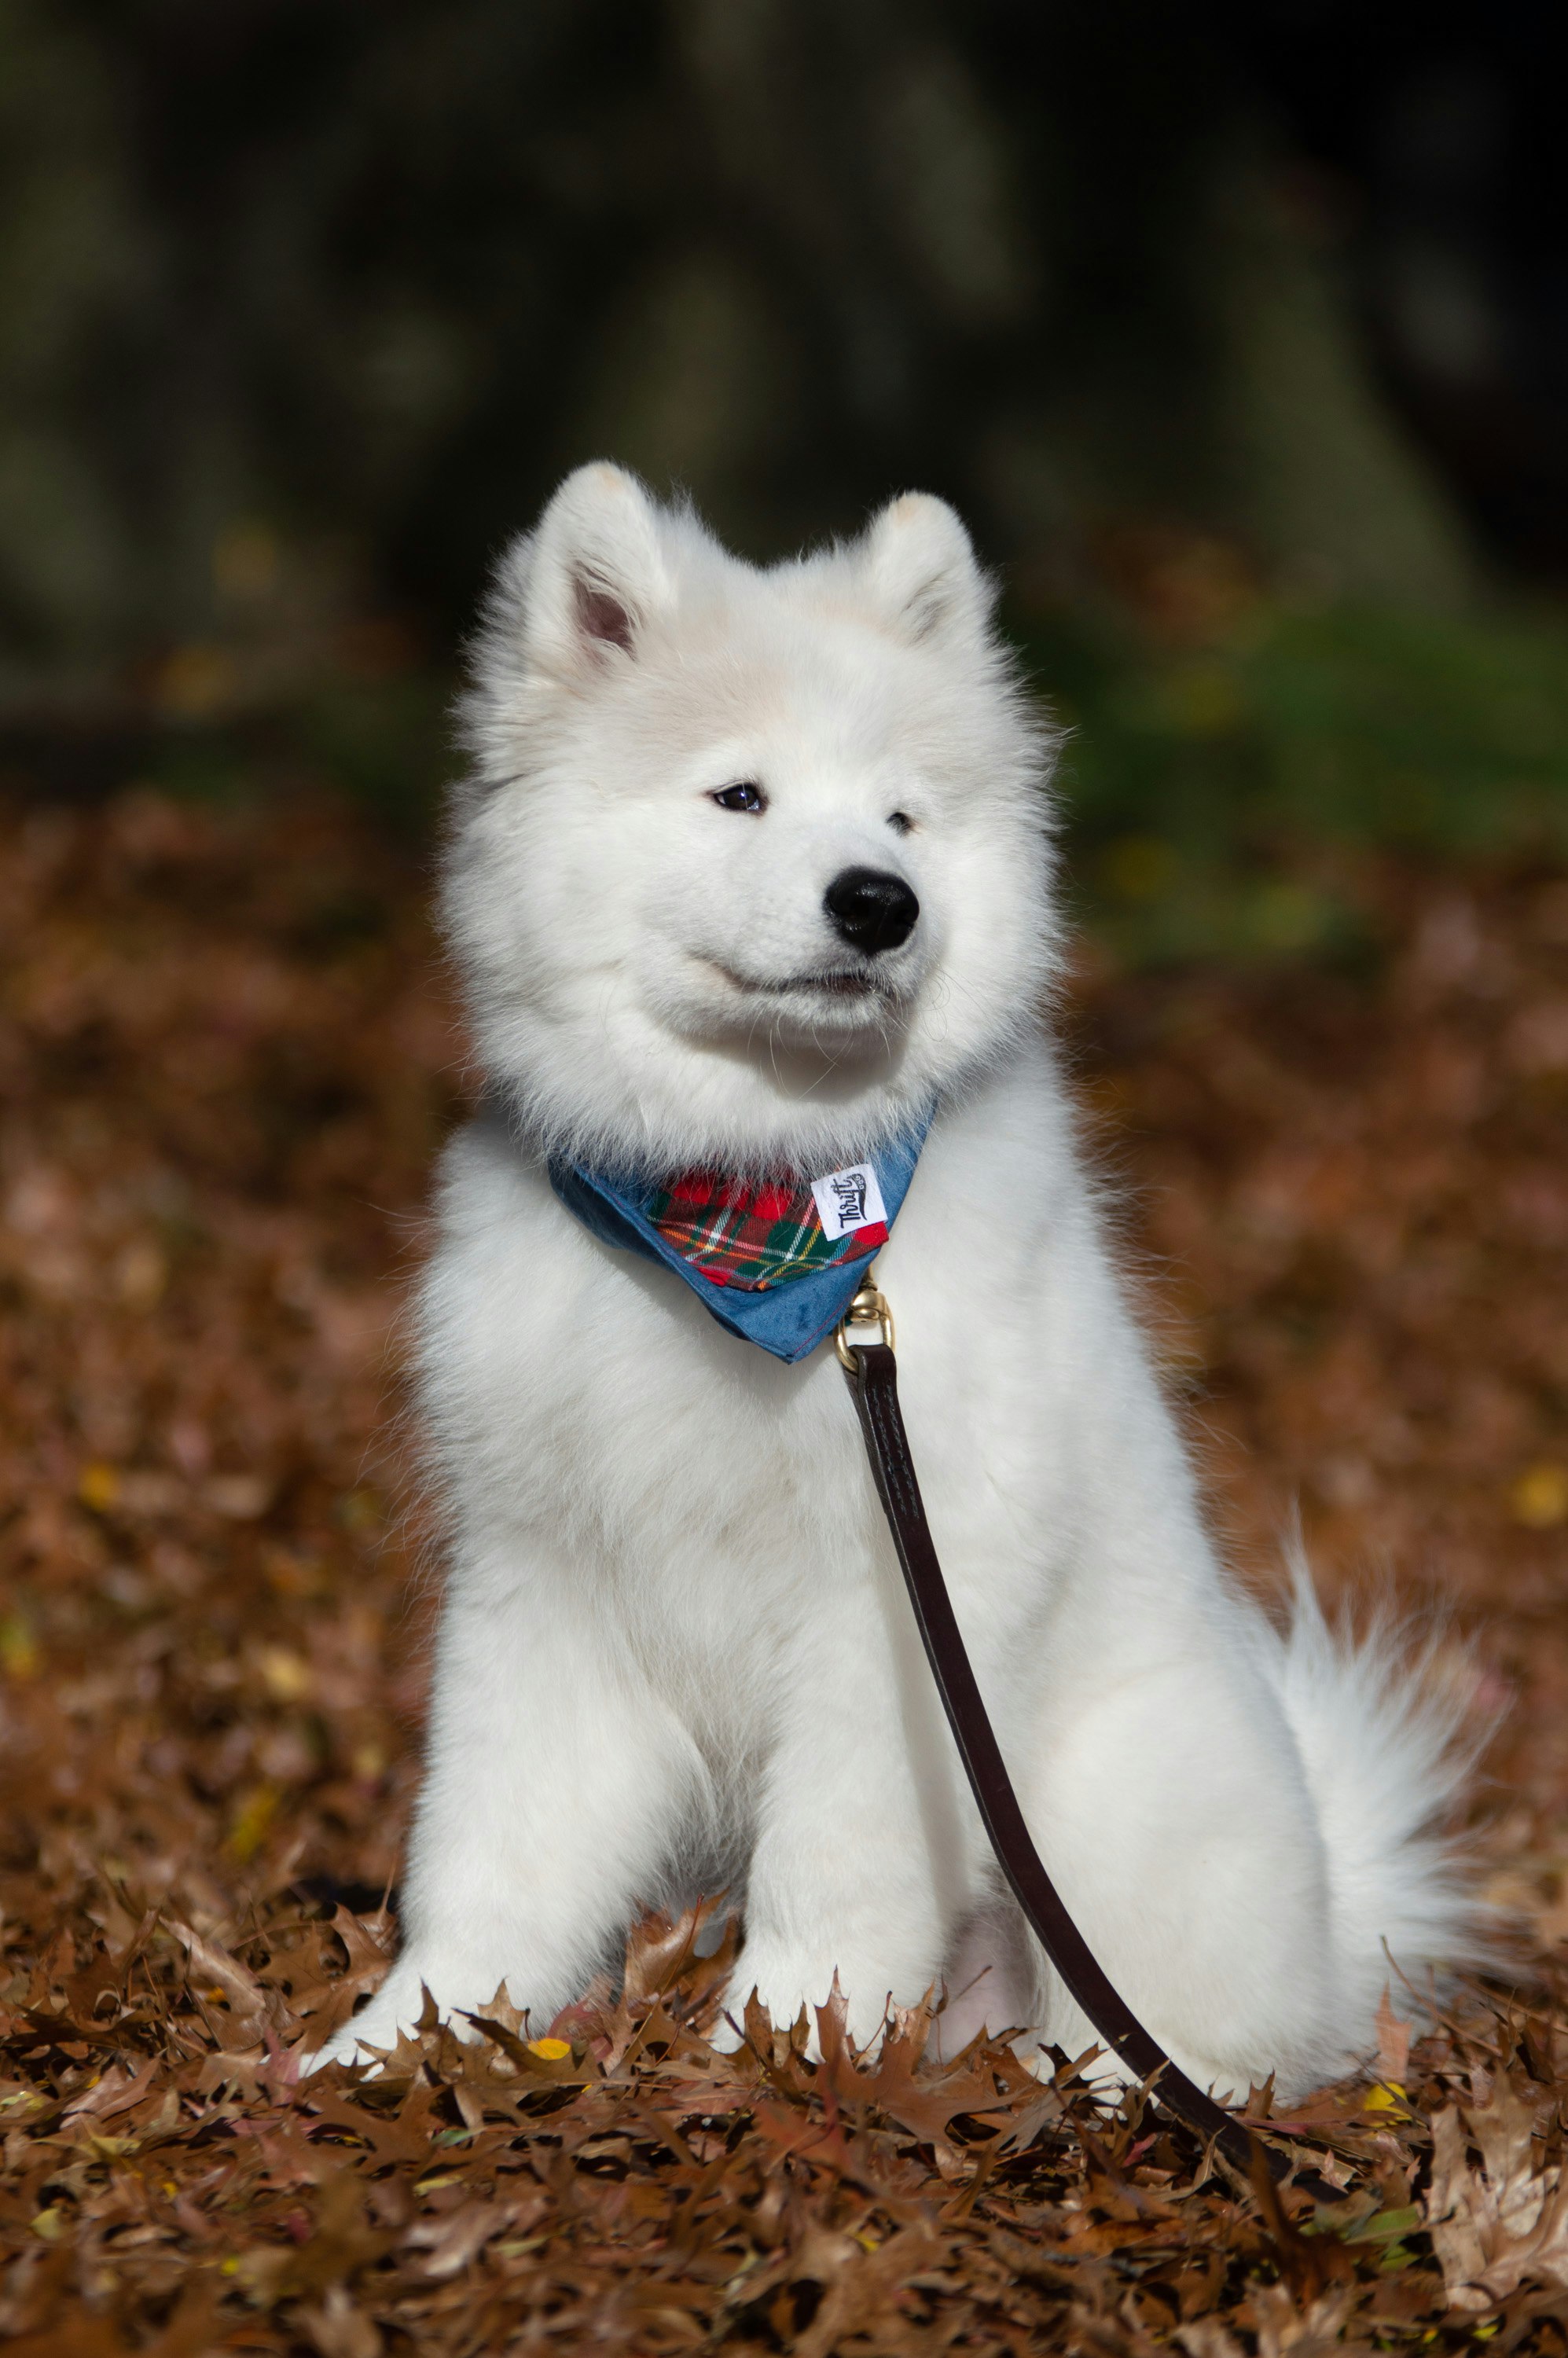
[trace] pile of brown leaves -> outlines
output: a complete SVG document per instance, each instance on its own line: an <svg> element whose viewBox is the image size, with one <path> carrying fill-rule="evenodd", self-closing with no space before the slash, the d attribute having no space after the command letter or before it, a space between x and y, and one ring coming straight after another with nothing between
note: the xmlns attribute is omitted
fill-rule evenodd
<svg viewBox="0 0 1568 2358"><path fill-rule="evenodd" d="M49 2358L251 2350L349 2358L537 2346L863 2353L1056 2348L1223 2358L1346 2347L1568 2350L1568 2186L1561 2147L1568 2017L1551 1952L1568 1928L1568 884L1521 873L1476 884L1373 868L1356 881L1387 956L1362 975L1085 977L1077 1000L1084 1086L1113 1158L1134 1182L1151 1297L1237 1552L1268 1556L1296 1502L1330 1587L1379 1567L1407 1601L1454 1606L1504 1719L1477 1823L1494 1887L1526 1920L1532 1954L1516 1993L1476 1990L1431 2028L1395 1982L1373 2079L1327 2092L1291 2114L1326 2147L1337 2203L1227 2183L1139 2099L1097 2112L1069 2059L1045 2085L996 2047L929 2067L919 2013L860 2057L828 2011L817 2065L796 2030L748 2018L749 2044L720 2057L704 2040L728 1952L701 1959L694 1923L638 1929L623 1984L541 2029L498 2006L469 2045L432 2028L373 2082L340 2070L299 2084L293 2061L379 1974L414 1750L428 1606L388 1443L397 1277L412 1249L429 1155L458 1104L459 1045L424 923L422 877L361 823L315 808L216 816L135 794L97 813L11 812L1 849L0 1509L7 1561L0 1618L2 2335Z"/></svg>

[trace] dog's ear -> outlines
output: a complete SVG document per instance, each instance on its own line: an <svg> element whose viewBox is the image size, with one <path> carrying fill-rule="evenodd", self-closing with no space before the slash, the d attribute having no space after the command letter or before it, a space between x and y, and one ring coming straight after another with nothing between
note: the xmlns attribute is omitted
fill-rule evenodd
<svg viewBox="0 0 1568 2358"><path fill-rule="evenodd" d="M579 680L608 664L634 655L639 633L671 592L654 503L638 478L614 464L596 463L580 468L567 479L546 509L529 543L527 569L521 600L524 654L532 666Z"/></svg>
<svg viewBox="0 0 1568 2358"><path fill-rule="evenodd" d="M986 637L994 593L978 563L968 534L957 514L945 501L929 494L907 493L892 501L872 521L862 545L863 577L876 610L889 626L912 642L949 638L979 643Z"/></svg>

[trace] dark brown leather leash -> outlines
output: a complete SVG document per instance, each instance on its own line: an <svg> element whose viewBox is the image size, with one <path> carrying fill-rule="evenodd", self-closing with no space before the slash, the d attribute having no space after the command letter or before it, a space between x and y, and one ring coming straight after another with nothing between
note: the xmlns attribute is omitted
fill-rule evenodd
<svg viewBox="0 0 1568 2358"><path fill-rule="evenodd" d="M838 1353L849 1373L873 1475L936 1686L992 1850L1029 1923L1069 1993L1108 2047L1159 2103L1255 2184L1260 2158L1271 2179L1294 2182L1319 2201L1339 2201L1344 2195L1318 2175L1270 2149L1179 2070L1119 1996L1079 1932L1035 1848L973 1673L928 1527L899 1402L892 1313L868 1277L836 1332Z"/></svg>

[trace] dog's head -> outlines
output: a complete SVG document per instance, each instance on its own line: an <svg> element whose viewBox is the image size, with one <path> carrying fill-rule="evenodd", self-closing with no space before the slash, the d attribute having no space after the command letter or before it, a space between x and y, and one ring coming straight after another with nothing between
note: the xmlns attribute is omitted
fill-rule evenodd
<svg viewBox="0 0 1568 2358"><path fill-rule="evenodd" d="M1033 1016L1049 955L1046 737L989 629L990 596L959 519L939 500L910 495L889 505L857 543L761 571L728 555L688 512L659 509L630 474L602 464L576 472L501 564L465 714L475 769L459 796L443 903L487 1074L544 1144L606 1165L804 1170L863 1151L993 1063Z"/></svg>

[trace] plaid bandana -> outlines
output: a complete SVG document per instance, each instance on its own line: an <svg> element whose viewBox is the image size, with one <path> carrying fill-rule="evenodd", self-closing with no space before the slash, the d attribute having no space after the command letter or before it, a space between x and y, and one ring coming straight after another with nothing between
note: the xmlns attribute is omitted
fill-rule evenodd
<svg viewBox="0 0 1568 2358"><path fill-rule="evenodd" d="M832 1333L884 1242L904 1199L935 1109L931 1104L860 1163L806 1182L744 1182L703 1172L648 1179L553 1161L548 1167L551 1184L564 1206L601 1244L657 1264L697 1295L710 1316L731 1335L791 1365L806 1359Z"/></svg>
<svg viewBox="0 0 1568 2358"><path fill-rule="evenodd" d="M887 1240L887 1222L875 1219L834 1239L826 1233L811 1185L735 1180L707 1173L691 1173L675 1179L654 1195L646 1216L686 1262L711 1284L760 1292L868 1253Z"/></svg>

